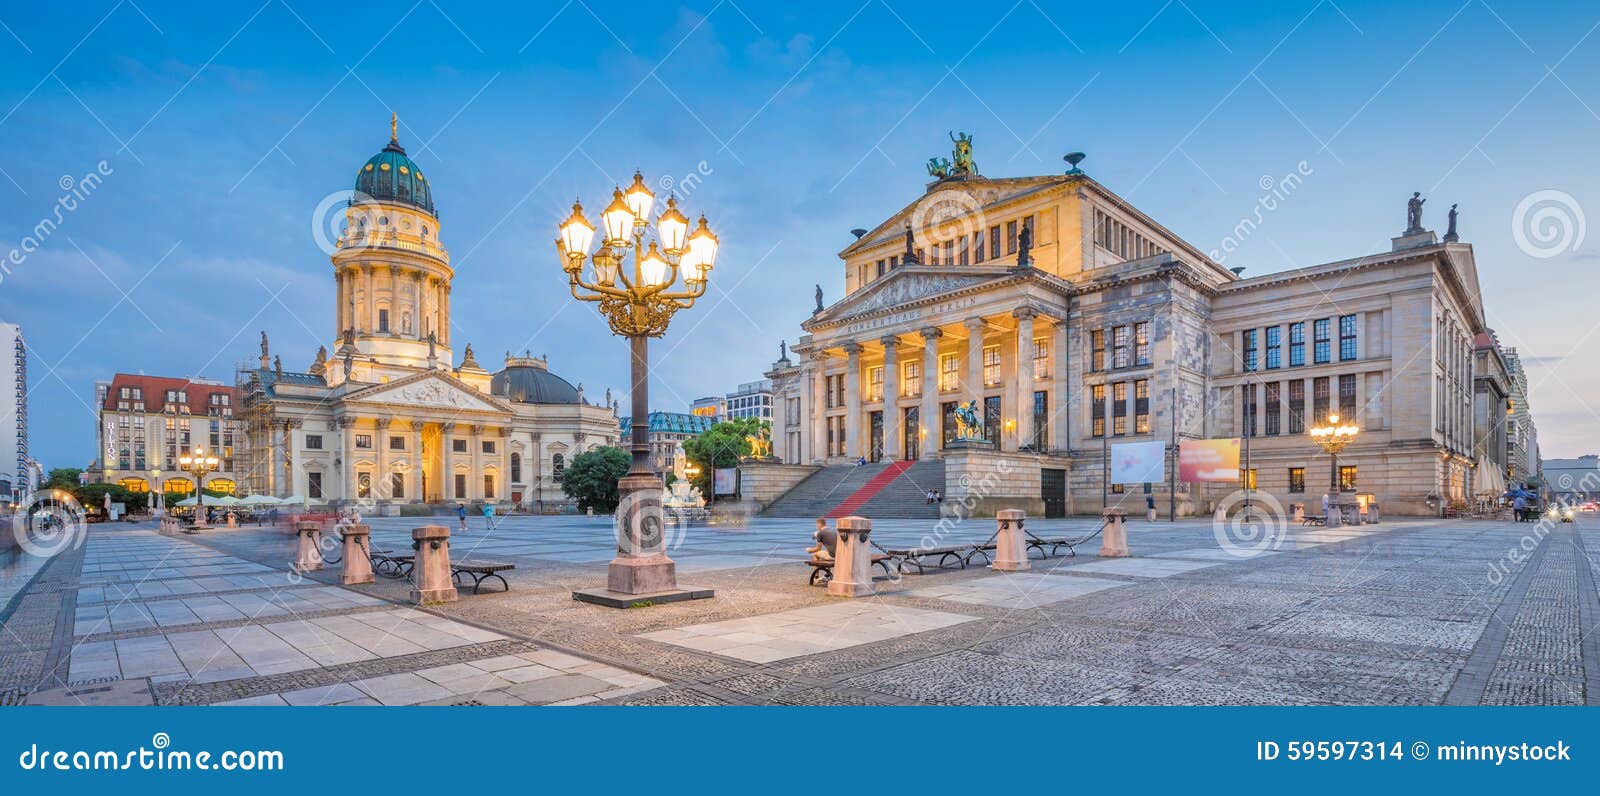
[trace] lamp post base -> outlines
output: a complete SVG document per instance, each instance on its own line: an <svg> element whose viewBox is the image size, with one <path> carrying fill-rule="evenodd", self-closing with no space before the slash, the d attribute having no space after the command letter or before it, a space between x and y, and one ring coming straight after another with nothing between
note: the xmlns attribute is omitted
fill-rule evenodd
<svg viewBox="0 0 1600 796"><path fill-rule="evenodd" d="M665 591L649 593L635 594L613 591L609 589L596 589L574 590L572 596L574 600L614 608L624 609L715 597L714 590L709 588L691 587L681 587Z"/></svg>
<svg viewBox="0 0 1600 796"><path fill-rule="evenodd" d="M679 587L676 578L676 564L665 552L665 519L662 504L664 485L660 478L648 472L632 472L618 480L619 502L615 516L615 530L618 554L609 564L606 589L574 590L574 600L620 608L713 597L711 588Z"/></svg>

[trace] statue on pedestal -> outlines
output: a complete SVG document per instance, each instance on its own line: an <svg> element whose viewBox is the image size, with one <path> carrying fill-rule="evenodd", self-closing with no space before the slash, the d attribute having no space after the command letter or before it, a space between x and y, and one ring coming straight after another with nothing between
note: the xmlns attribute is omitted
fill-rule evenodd
<svg viewBox="0 0 1600 796"><path fill-rule="evenodd" d="M1414 192L1412 198L1408 200L1407 211L1408 224L1404 234L1409 235L1423 232L1421 221L1423 205L1426 200L1421 198L1420 192Z"/></svg>
<svg viewBox="0 0 1600 796"><path fill-rule="evenodd" d="M824 306L823 301L823 292L819 284L817 284L815 290L815 305L814 314L819 313L823 310Z"/></svg>
<svg viewBox="0 0 1600 796"><path fill-rule="evenodd" d="M1017 267L1030 267L1033 263L1031 255L1032 241L1031 223L1024 223L1018 237Z"/></svg>
<svg viewBox="0 0 1600 796"><path fill-rule="evenodd" d="M962 403L958 403L954 409L954 413L957 424L957 432L956 439L961 440L975 440L984 439L981 435L981 421L978 411L976 399Z"/></svg>
<svg viewBox="0 0 1600 796"><path fill-rule="evenodd" d="M1457 231L1458 205L1453 203L1448 213L1448 226L1447 231L1444 237L1445 242L1456 242L1460 239Z"/></svg>

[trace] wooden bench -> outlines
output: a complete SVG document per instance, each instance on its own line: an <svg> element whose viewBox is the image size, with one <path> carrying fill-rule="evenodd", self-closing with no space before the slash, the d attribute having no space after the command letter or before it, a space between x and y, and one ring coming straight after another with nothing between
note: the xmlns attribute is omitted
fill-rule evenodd
<svg viewBox="0 0 1600 796"><path fill-rule="evenodd" d="M1100 528L1085 536L1076 538L1059 537L1055 538L1047 538L1041 537L1024 528L1026 549L1030 558L1034 550L1040 551L1040 560L1059 554L1059 550L1064 547L1068 550L1068 556L1076 557L1076 546L1086 543L1102 533L1105 527L1103 523Z"/></svg>
<svg viewBox="0 0 1600 796"><path fill-rule="evenodd" d="M409 575L414 565L415 554L393 555L388 551L381 551L373 550L370 559L373 563L374 572L392 578L402 578Z"/></svg>
<svg viewBox="0 0 1600 796"><path fill-rule="evenodd" d="M820 559L814 558L804 562L812 568L808 585L818 585L831 579L835 561L830 559ZM892 572L889 565L893 559L890 555L876 554L872 556L871 565L879 566L883 570L885 577L892 577Z"/></svg>
<svg viewBox="0 0 1600 796"><path fill-rule="evenodd" d="M464 560L459 562L452 562L452 580L459 582L459 577L464 574L474 579L473 594L480 593L482 583L489 578L499 580L502 584L502 591L509 591L509 583L498 573L516 568L514 564L503 562L497 562Z"/></svg>
<svg viewBox="0 0 1600 796"><path fill-rule="evenodd" d="M965 544L920 548L882 549L883 553L894 560L899 571L905 574L907 565L917 568L918 574L922 574L928 569L965 569L973 555L983 553L984 548L993 549L993 545L978 545L969 543ZM927 563L928 559L937 559L934 563Z"/></svg>

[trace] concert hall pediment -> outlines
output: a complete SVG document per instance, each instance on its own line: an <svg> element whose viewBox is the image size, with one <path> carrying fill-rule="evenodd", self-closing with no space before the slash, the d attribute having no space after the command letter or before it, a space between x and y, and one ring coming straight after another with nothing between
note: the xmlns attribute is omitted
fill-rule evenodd
<svg viewBox="0 0 1600 796"><path fill-rule="evenodd" d="M863 316L932 299L944 294L955 293L987 282L1005 279L1008 275L1000 270L990 273L951 273L947 267L908 266L894 270L889 277L849 296L803 323L806 329L846 322L856 317Z"/></svg>

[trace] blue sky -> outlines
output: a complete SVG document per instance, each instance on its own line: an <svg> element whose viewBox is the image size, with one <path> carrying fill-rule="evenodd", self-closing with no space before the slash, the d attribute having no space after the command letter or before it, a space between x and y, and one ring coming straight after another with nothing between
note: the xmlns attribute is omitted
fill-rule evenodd
<svg viewBox="0 0 1600 796"><path fill-rule="evenodd" d="M814 282L834 301L844 282L837 255L854 227L871 227L922 192L925 158L949 154L948 130L972 132L979 169L990 177L1060 172L1063 152L1086 151L1085 170L1203 249L1212 249L1256 205L1263 175L1281 176L1307 163L1305 184L1227 259L1255 274L1381 251L1404 224L1404 201L1414 189L1428 195L1427 224L1443 232L1445 208L1460 202L1462 239L1475 245L1491 325L1526 358L1546 457L1596 450L1599 341L1586 295L1596 292L1594 235L1532 254L1512 234L1519 202L1541 190L1567 193L1562 219L1600 206L1596 175L1600 136L1600 10L1584 4L1485 2L1300 2L938 3L528 3L504 9L428 0L356 8L295 0L201 5L111 1L85 4L4 4L0 24L0 255L56 213L63 178L80 179L104 161L109 176L0 282L0 319L23 323L29 342L33 452L48 466L81 466L93 457L92 381L120 371L229 378L265 328L288 367L303 369L334 332L330 265L311 232L314 209L386 141L390 111L400 115L402 142L430 177L457 275L453 297L455 341L472 343L487 366L508 349L549 353L552 369L596 394L625 383L626 352L591 307L570 301L549 242L574 195L598 208L611 185L640 167L655 181L701 175L685 205L709 216L724 242L711 293L656 346L655 408L684 410L691 399L758 378L809 311Z"/></svg>

